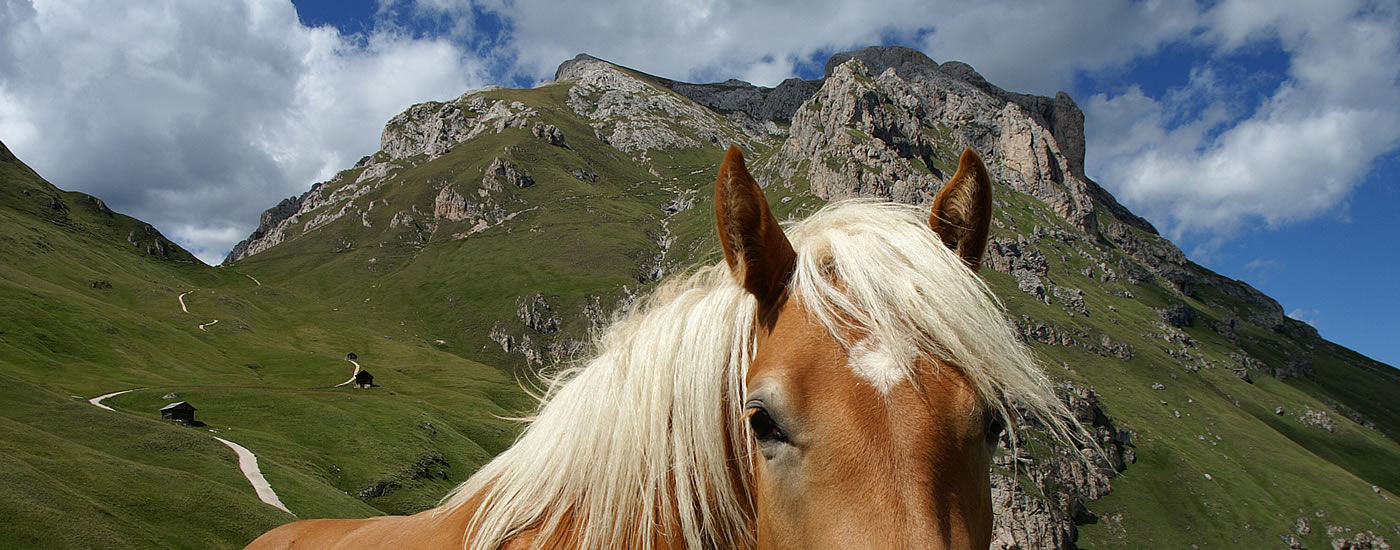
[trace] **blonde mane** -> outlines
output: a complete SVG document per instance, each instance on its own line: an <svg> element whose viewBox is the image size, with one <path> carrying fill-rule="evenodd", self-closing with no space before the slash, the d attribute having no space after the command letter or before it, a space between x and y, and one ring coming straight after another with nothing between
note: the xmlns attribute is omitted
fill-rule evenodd
<svg viewBox="0 0 1400 550"><path fill-rule="evenodd" d="M693 548L753 548L750 437L741 421L745 376L754 351L756 303L721 262L664 283L606 330L596 345L596 357L551 379L538 412L516 443L448 495L440 509L452 510L482 492L485 497L471 525L470 550L491 550L525 529L536 530L536 542L548 541L565 529L581 548L651 548L658 535ZM927 226L927 215L915 206L852 201L831 204L807 219L785 225L798 259L788 292L835 335L849 322L885 341L910 343L898 363L911 370L918 358L935 358L960 367L984 401L1015 425L1018 405L1063 441L1082 432L1024 346L1017 341L998 301Z"/></svg>

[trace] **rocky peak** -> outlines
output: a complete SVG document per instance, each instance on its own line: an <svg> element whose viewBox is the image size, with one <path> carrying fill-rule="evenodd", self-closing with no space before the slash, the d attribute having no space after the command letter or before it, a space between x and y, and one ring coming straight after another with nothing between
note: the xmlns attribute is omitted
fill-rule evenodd
<svg viewBox="0 0 1400 550"><path fill-rule="evenodd" d="M538 112L518 101L489 100L480 94L495 89L489 87L467 92L451 102L429 102L415 105L392 118L386 125L381 135L381 150L392 159L401 159L425 153L429 160L439 157L461 143L487 132L501 132L508 128L526 128L531 118L538 117Z"/></svg>
<svg viewBox="0 0 1400 550"><path fill-rule="evenodd" d="M720 83L694 84L662 79L661 83L671 89L704 106L724 112L740 112L758 121L788 122L804 102L821 86L822 80L810 81L790 77L774 88L756 86L744 81L733 79Z"/></svg>
<svg viewBox="0 0 1400 550"><path fill-rule="evenodd" d="M586 70L587 66L596 63L607 63L604 61L585 53L580 53L573 58L562 63L556 70L554 80L558 82L575 79L579 78Z"/></svg>
<svg viewBox="0 0 1400 550"><path fill-rule="evenodd" d="M780 177L806 176L815 194L824 198L877 197L918 204L931 198L956 169L958 153L967 146L983 152L994 178L1051 206L1056 213L1086 234L1097 235L1098 227L1090 185L1074 175L1052 132L1023 108L937 70L937 65L913 50L866 49L831 68L820 90L794 116L788 139L775 159ZM876 74L863 59L872 58L886 68Z"/></svg>
<svg viewBox="0 0 1400 550"><path fill-rule="evenodd" d="M851 59L860 59L871 73L879 74L893 67L902 78L911 79L918 75L937 70L940 65L921 52L907 47L895 46L881 47L877 46L834 54L827 62L825 66L824 78L831 76L837 68Z"/></svg>
<svg viewBox="0 0 1400 550"><path fill-rule="evenodd" d="M723 148L733 143L749 144L766 138L766 134L741 124L736 128L734 122L657 84L658 79L585 55L581 55L562 65L556 73L558 83L570 85L567 103L574 113L586 119L600 140L646 164L647 151L659 149L688 149L710 146Z"/></svg>

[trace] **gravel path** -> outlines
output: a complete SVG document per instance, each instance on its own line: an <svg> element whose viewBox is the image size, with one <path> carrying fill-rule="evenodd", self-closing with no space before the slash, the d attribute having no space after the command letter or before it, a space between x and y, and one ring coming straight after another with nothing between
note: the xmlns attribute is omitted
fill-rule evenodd
<svg viewBox="0 0 1400 550"><path fill-rule="evenodd" d="M105 399L133 391L140 388L135 388L106 394L90 399L89 402L93 405L99 408L115 412L115 410L108 406L101 403Z"/></svg>
<svg viewBox="0 0 1400 550"><path fill-rule="evenodd" d="M239 468L252 485L259 499L266 503L295 516L283 504L259 469L256 456L245 447L216 436L213 438L233 449L238 456Z"/></svg>
<svg viewBox="0 0 1400 550"><path fill-rule="evenodd" d="M214 436L215 439L233 449L237 456L240 470L253 487L259 499L266 503L295 516L280 500L258 467L256 456L248 449L230 441ZM105 399L143 388L136 388L105 394L88 400L92 405L110 411L116 412L115 409L101 403Z"/></svg>

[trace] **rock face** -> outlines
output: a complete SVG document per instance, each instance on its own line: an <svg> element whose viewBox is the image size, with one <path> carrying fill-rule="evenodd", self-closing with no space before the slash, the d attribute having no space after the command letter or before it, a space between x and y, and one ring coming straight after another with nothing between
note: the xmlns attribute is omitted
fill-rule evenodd
<svg viewBox="0 0 1400 550"><path fill-rule="evenodd" d="M732 143L748 144L763 137L736 133L733 122L711 110L638 78L626 70L587 55L581 55L561 66L556 72L556 81L570 83L568 105L574 112L587 120L601 140L643 161L646 151L660 149L690 149L705 146L727 147Z"/></svg>
<svg viewBox="0 0 1400 550"><path fill-rule="evenodd" d="M994 179L1043 201L1084 234L1097 235L1098 224L1090 185L1061 147L1075 136L1073 131L1057 137L1047 122L1017 103L966 81L971 76L958 71L946 72L920 53L900 48L836 55L830 62L823 87L793 116L790 136L778 154L779 176L809 180L813 193L830 200L853 197L877 197L918 204L930 200L956 168L957 156L964 147L973 147L994 160L987 166ZM1082 128L1079 139L1069 147L1082 151Z"/></svg>
<svg viewBox="0 0 1400 550"><path fill-rule="evenodd" d="M1076 525L1098 520L1086 505L1087 501L1101 498L1111 492L1111 479L1135 462L1132 432L1118 428L1100 406L1098 394L1092 389L1069 384L1062 388L1062 398L1079 421L1085 425L1096 438L1101 452L1088 445L1082 450L1058 449L1053 452L1033 455L1019 445L1013 450L1007 435L1002 438L1003 452L996 457L992 476L993 536L991 548L1001 550L1056 550L1074 548ZM1035 497L1030 491L1041 494L1046 498ZM1028 483L1022 484L1017 478L1017 474Z"/></svg>
<svg viewBox="0 0 1400 550"><path fill-rule="evenodd" d="M541 123L536 123L532 128L532 133L538 138L552 145L567 148L563 132L553 125Z"/></svg>
<svg viewBox="0 0 1400 550"><path fill-rule="evenodd" d="M812 81L791 78L784 81L774 88L759 87L743 81L732 79L720 83L704 84L693 84L661 79L662 84L697 103L722 112L742 112L748 117L760 121L790 121L797 110L822 84L822 80Z"/></svg>
<svg viewBox="0 0 1400 550"><path fill-rule="evenodd" d="M260 218L259 227L246 239L235 245L222 264L227 265L240 259L266 250L281 243L291 234L310 231L334 221L352 212L362 214L368 206L362 208L355 204L355 199L362 197L380 185L396 176L393 172L397 165L388 166L381 164L364 166L356 176L356 180L347 183L349 172L343 172L324 184L317 184L301 196L284 199L277 205L263 212Z"/></svg>
<svg viewBox="0 0 1400 550"><path fill-rule="evenodd" d="M508 128L525 128L531 119L538 116L538 112L522 103L497 100L489 102L478 94L492 88L486 88L468 92L448 103L432 102L415 105L391 119L386 125L381 136L381 150L392 159L401 159L423 154L431 160L440 156L458 144L487 132L500 132Z"/></svg>

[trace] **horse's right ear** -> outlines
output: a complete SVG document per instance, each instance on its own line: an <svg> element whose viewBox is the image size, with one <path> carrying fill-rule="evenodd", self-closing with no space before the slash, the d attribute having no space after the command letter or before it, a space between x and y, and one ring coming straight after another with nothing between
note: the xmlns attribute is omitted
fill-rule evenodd
<svg viewBox="0 0 1400 550"><path fill-rule="evenodd" d="M719 170L715 192L716 219L719 238L728 265L743 287L756 297L761 309L769 309L778 302L795 265L796 255L773 214L758 184L747 170L742 153L737 146L731 146Z"/></svg>

